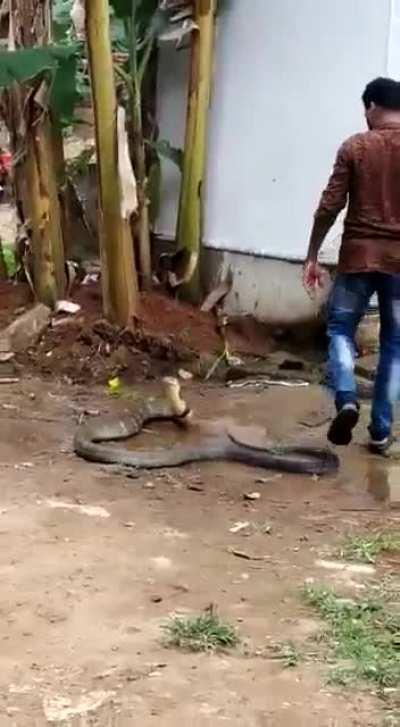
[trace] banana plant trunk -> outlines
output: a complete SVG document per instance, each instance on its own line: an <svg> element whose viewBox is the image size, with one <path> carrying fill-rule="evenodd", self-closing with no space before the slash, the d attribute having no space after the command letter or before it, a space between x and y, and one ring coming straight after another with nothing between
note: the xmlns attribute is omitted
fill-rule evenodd
<svg viewBox="0 0 400 727"><path fill-rule="evenodd" d="M195 9L194 18L197 28L192 35L190 81L188 100L184 156L177 229L177 249L185 252L186 267L182 292L185 297L197 302L200 296L200 284L199 261L202 232L202 197L206 155L207 127L213 69L215 22L217 0L195 0Z"/></svg>
<svg viewBox="0 0 400 727"><path fill-rule="evenodd" d="M8 94L7 117L13 155L17 162L14 168L14 180L20 221L30 230L31 253L30 257L32 262L30 273L33 279L34 291L38 299L51 307L55 306L57 299L64 297L66 284L65 275L64 243L53 150L52 121L49 109L41 105L35 94L15 85ZM46 45L49 39L50 25L50 9L49 0L10 0L10 49Z"/></svg>
<svg viewBox="0 0 400 727"><path fill-rule="evenodd" d="M99 194L99 230L102 271L103 299L104 313L108 319L122 326L132 326L137 313L138 293L130 220L122 215L122 191L119 177L117 123L117 104L110 38L109 0L86 0L86 33L95 119Z"/></svg>
<svg viewBox="0 0 400 727"><path fill-rule="evenodd" d="M53 152L54 166L57 183L60 208L61 225L63 233L64 250L65 260L69 259L72 248L73 230L71 215L71 209L70 200L68 194L68 181L66 169L62 131L59 125L53 124L52 130Z"/></svg>
<svg viewBox="0 0 400 727"><path fill-rule="evenodd" d="M150 232L149 209L147 195L147 180L146 157L143 134L142 105L141 92L138 85L134 92L132 120L133 132L133 151L139 203L137 229L139 256L141 279L143 289L147 290L151 288L151 249Z"/></svg>
<svg viewBox="0 0 400 727"><path fill-rule="evenodd" d="M133 0L129 42L130 48L130 76L128 83L131 100L131 123L132 153L137 184L138 208L134 226L135 230L135 237L138 242L138 258L141 287L146 290L150 289L152 280L151 271L151 249L149 211L147 189L147 177L146 154L143 131L142 87L153 45L152 40L144 52L145 60L143 68L141 68L138 61L137 34L137 0Z"/></svg>

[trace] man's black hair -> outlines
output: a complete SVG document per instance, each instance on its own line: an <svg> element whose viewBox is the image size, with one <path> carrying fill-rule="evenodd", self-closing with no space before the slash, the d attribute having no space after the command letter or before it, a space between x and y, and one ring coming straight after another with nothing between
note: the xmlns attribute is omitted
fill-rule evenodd
<svg viewBox="0 0 400 727"><path fill-rule="evenodd" d="M400 83L392 79L388 78L379 77L369 83L366 87L362 97L362 100L366 109L370 108L371 104L373 103L377 106L390 110L400 110Z"/></svg>

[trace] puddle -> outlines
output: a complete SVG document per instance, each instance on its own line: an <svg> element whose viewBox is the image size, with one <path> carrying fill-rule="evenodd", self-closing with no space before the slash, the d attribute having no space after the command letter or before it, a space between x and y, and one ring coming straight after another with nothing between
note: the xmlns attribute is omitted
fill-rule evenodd
<svg viewBox="0 0 400 727"><path fill-rule="evenodd" d="M364 449L354 447L343 453L340 472L334 483L344 495L349 495L354 502L355 509L366 510L382 507L400 510L400 461L388 458L371 457Z"/></svg>
<svg viewBox="0 0 400 727"><path fill-rule="evenodd" d="M400 510L400 463L382 462L370 461L367 471L367 484L368 492L372 495L374 499L390 506L391 508Z"/></svg>

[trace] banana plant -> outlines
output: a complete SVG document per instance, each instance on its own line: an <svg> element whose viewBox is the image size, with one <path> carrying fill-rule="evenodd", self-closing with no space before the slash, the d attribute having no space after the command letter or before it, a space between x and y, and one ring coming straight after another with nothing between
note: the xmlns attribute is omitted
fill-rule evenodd
<svg viewBox="0 0 400 727"><path fill-rule="evenodd" d="M215 21L217 9L222 0L133 0L111 0L117 14L123 17L128 33L128 44L130 52L129 76L131 80L130 92L133 108L134 145L138 186L141 191L140 243L142 271L148 279L150 265L145 158L140 110L142 106L141 91L144 76L156 42L173 41L179 48L184 38L189 37L191 50L190 79L188 94L185 144L183 154L163 142L151 145L156 156L150 171L150 179L159 177L160 169L159 160L162 155L177 163L182 172L182 176L176 238L177 253L173 262L175 269L170 277L170 283L175 287L182 286L183 294L196 301L200 295L199 272L199 258L202 232L203 180L205 169L208 113L209 108L213 68Z"/></svg>
<svg viewBox="0 0 400 727"><path fill-rule="evenodd" d="M99 233L102 270L103 304L107 318L125 327L132 327L137 313L137 282L130 223L132 213L136 207L136 186L129 158L124 109L117 103L110 36L110 24L108 0L86 0L86 32L96 132L97 163L99 190Z"/></svg>
<svg viewBox="0 0 400 727"><path fill-rule="evenodd" d="M115 68L128 89L130 108L130 117L132 128L132 152L138 192L138 220L139 260L143 288L149 288L151 284L151 258L150 237L151 219L156 213L161 156L167 157L176 164L181 165L181 154L166 142L160 142L154 139L145 139L143 117L143 85L158 41L173 41L178 43L193 30L192 3L185 0L110 0L116 19L122 22L123 31L119 35L120 49L127 51L127 61ZM150 166L149 157L153 160Z"/></svg>
<svg viewBox="0 0 400 727"><path fill-rule="evenodd" d="M64 295L66 283L64 256L64 241L53 146L53 125L60 122L63 113L75 94L75 75L76 49L72 47L58 47L50 45L50 29L49 6L47 0L33 0L28 4L23 0L10 0L9 11L9 51L1 53L0 62L1 112L9 131L13 158L14 183L20 224L27 242L23 262L27 278L32 281L33 292L39 300L53 307L58 299Z"/></svg>
<svg viewBox="0 0 400 727"><path fill-rule="evenodd" d="M183 156L181 151L172 147L167 141L161 141L156 138L155 123L149 130L144 122L144 99L146 84L154 66L155 51L158 40L178 43L193 30L192 9L189 0L110 0L110 36L113 50L114 68L127 92L128 125L130 129L131 151L137 185L138 207L133 226L134 233L138 240L138 262L142 287L147 288L151 286L151 265L150 234L159 210L161 179L161 158L167 158L181 169ZM75 8L84 5L83 0L53 0L53 31L57 42L68 43L74 35L72 20ZM84 88L84 74L80 73L78 68L78 87ZM126 104L126 94L121 94L120 100Z"/></svg>
<svg viewBox="0 0 400 727"><path fill-rule="evenodd" d="M195 29L191 37L191 63L187 110L186 133L176 239L178 253L183 261L179 275L175 276L177 285L183 285L182 290L185 297L197 302L200 296L199 260L202 232L203 200L202 196L204 187L203 180L205 169L208 113L209 109L213 67L215 22L217 7L217 0L194 0L194 18Z"/></svg>

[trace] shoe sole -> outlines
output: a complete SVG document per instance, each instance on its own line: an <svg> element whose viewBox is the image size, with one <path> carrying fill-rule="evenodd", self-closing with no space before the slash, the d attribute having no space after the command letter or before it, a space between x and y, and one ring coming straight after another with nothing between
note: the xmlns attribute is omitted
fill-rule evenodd
<svg viewBox="0 0 400 727"><path fill-rule="evenodd" d="M352 432L359 420L359 412L354 409L344 409L338 413L331 425L328 432L328 440L333 444L339 446L345 446L349 445L352 439Z"/></svg>
<svg viewBox="0 0 400 727"><path fill-rule="evenodd" d="M394 439L390 439L388 442L383 445L376 444L370 443L368 445L368 449L370 453L383 457L388 457L390 453L391 448L394 443Z"/></svg>
<svg viewBox="0 0 400 727"><path fill-rule="evenodd" d="M389 455L389 447L385 448L380 448L375 445L368 445L368 450L371 454L382 457L388 457Z"/></svg>

